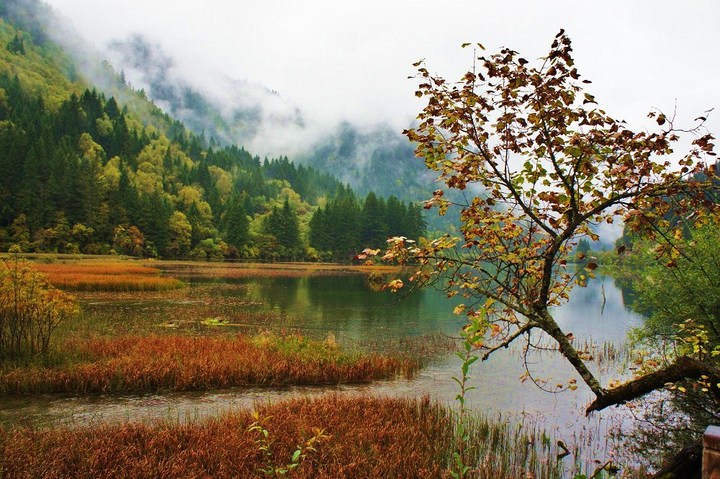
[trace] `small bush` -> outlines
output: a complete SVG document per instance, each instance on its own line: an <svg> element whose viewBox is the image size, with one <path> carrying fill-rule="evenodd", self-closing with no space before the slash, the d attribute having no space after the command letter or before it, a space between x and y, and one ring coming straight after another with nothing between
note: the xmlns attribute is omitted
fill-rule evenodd
<svg viewBox="0 0 720 479"><path fill-rule="evenodd" d="M32 270L28 262L15 257L11 260L5 260L0 270L0 359L11 359L26 355L46 354L49 348L50 337L59 324L77 314L77 308L72 297L56 289L48 283L44 275Z"/></svg>

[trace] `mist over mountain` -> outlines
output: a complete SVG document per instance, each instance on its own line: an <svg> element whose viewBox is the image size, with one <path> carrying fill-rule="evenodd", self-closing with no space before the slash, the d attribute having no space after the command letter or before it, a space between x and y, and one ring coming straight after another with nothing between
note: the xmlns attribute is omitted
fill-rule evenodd
<svg viewBox="0 0 720 479"><path fill-rule="evenodd" d="M111 62L135 88L143 88L149 98L169 114L181 121L196 133L211 137L222 145L239 144L266 156L277 156L296 153L296 148L288 139L302 133L310 134L305 127L305 121L300 111L273 91L246 81L232 79L222 76L207 76L202 85L195 85L183 76L183 71L161 46L139 34L124 40L116 40L109 45ZM283 133L272 137L272 132Z"/></svg>
<svg viewBox="0 0 720 479"><path fill-rule="evenodd" d="M114 42L109 46L113 64L134 87L143 88L150 99L197 134L202 134L222 144L239 144L260 155L273 157L288 155L293 159L328 171L363 194L373 191L383 195L394 194L410 200L424 199L431 190L424 169L414 157L413 147L403 135L386 124L362 125L346 120L329 126L312 117L312 112L302 112L278 93L246 81L221 77L207 78L203 84L197 85L183 75L183 71L161 46L140 35L135 35L128 39Z"/></svg>
<svg viewBox="0 0 720 479"><path fill-rule="evenodd" d="M424 199L428 195L433 184L434 175L427 171L414 154L414 146L403 136L385 124L362 127L343 121L331 132L311 147L306 153L299 156L300 160L327 171L332 171L335 176L348 183L355 189L362 192L374 191L379 194L388 196L393 194L414 200Z"/></svg>
<svg viewBox="0 0 720 479"><path fill-rule="evenodd" d="M278 92L246 80L235 79L212 72L189 76L187 66L180 65L160 44L141 34L111 42L102 53L94 49L73 30L70 19L60 17L47 5L37 0L9 0L0 7L6 16L33 34L34 41L41 44L50 39L60 44L70 53L81 73L102 91L136 107L141 115L148 105L134 97L145 95L173 119L178 120L195 133L224 146L237 144L260 156L277 158L284 156L328 171L363 194L372 191L385 195L394 194L408 200L416 201L427 197L432 189L426 172L414 157L413 147L399 131L384 123L362 124L351 121L328 121L301 110ZM143 120L160 128L156 112L145 112Z"/></svg>

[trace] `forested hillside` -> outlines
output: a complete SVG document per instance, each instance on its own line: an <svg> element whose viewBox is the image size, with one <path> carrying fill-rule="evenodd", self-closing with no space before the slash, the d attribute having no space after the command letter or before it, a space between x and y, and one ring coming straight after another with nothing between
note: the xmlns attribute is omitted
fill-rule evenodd
<svg viewBox="0 0 720 479"><path fill-rule="evenodd" d="M414 147L401 132L401 128L392 128L386 124L363 124L349 119L333 125L318 126L311 112L302 111L278 93L246 81L229 78L214 78L207 84L220 84L213 88L192 83L175 64L175 59L158 44L141 35L113 42L110 47L120 68L128 70L128 82L144 86L144 94L175 119L180 121L196 134L202 134L224 146L234 144L250 145L262 151L276 151L280 154L287 154L283 147L290 149L301 163L326 171L331 171L341 182L349 184L360 196L372 192L384 196L395 195L406 201L424 200L431 196L433 189L432 180L415 159ZM125 100L126 95L104 71L85 67L86 71L101 84L101 91ZM83 51L75 53L76 58L86 58L91 53ZM143 109L143 105L135 103L135 110ZM10 0L14 2L26 3L31 0ZM147 114L147 121L157 121ZM75 42L68 42L76 50ZM224 92L218 97L218 89Z"/></svg>
<svg viewBox="0 0 720 479"><path fill-rule="evenodd" d="M24 251L102 253L113 253L161 257L295 259L345 258L361 247L378 245L386 233L417 237L425 232L420 207L408 205L393 196L386 201L369 194L364 202L334 177L310 166L296 165L287 158L262 159L237 146L222 146L193 133L152 104L141 91L134 91L105 64L97 66L115 77L116 97L101 93L83 79L71 59L47 38L35 42L38 33L15 28L3 8L0 23L0 249L6 250L15 243ZM344 201L342 240L337 239L338 220L328 223L327 218Z"/></svg>

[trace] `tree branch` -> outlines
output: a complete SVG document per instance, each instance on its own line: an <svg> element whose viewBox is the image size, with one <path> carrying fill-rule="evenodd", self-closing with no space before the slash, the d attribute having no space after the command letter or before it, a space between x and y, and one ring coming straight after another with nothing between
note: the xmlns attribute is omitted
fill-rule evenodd
<svg viewBox="0 0 720 479"><path fill-rule="evenodd" d="M668 383L672 383L688 379L698 379L702 376L707 376L712 384L720 382L720 372L712 366L687 356L682 356L677 358L675 362L665 368L643 376L609 390L598 396L586 409L586 414L604 409L610 406L619 405L631 400L639 398L650 392L663 388Z"/></svg>
<svg viewBox="0 0 720 479"><path fill-rule="evenodd" d="M519 328L516 332L509 336L502 342L488 349L488 351L482 356L481 360L484 361L488 359L491 354L498 350L503 348L507 348L513 341L523 334L538 326L537 323L531 321L531 322L526 323L523 327Z"/></svg>

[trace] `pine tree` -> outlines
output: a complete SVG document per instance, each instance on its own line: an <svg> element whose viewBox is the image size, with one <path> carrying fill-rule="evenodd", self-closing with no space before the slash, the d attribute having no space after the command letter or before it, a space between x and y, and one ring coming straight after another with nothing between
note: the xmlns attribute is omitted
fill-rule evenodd
<svg viewBox="0 0 720 479"><path fill-rule="evenodd" d="M26 53L24 42L22 38L18 32L13 39L6 46L7 50L14 54L21 55L25 55Z"/></svg>
<svg viewBox="0 0 720 479"><path fill-rule="evenodd" d="M284 259L298 259L302 252L302 244L299 229L299 223L296 211L291 207L287 198L281 208L274 207L271 213L265 221L264 231L269 234L275 237L280 248L280 256Z"/></svg>
<svg viewBox="0 0 720 479"><path fill-rule="evenodd" d="M238 195L234 195L231 199L225 212L222 218L221 229L223 233L223 237L227 243L239 249L246 245L249 240L249 222L246 211L243 206L243 198Z"/></svg>
<svg viewBox="0 0 720 479"><path fill-rule="evenodd" d="M388 226L386 222L386 207L384 202L378 199L374 192L370 192L366 197L364 202L360 224L360 242L363 246L376 248L384 244L388 236Z"/></svg>

